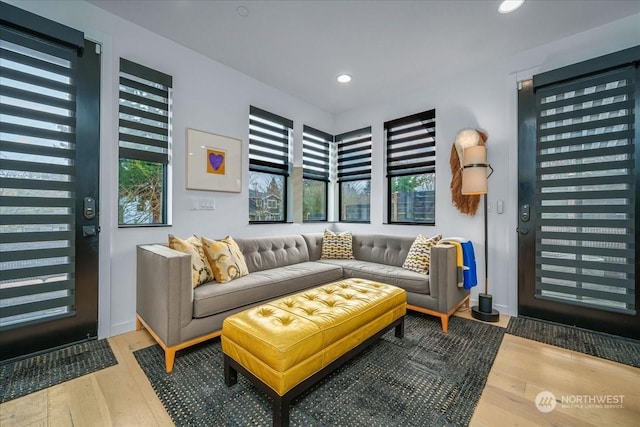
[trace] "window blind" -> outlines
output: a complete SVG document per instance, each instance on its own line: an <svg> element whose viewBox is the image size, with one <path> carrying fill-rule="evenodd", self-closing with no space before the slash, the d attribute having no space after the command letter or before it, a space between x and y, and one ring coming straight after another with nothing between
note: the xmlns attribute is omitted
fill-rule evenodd
<svg viewBox="0 0 640 427"><path fill-rule="evenodd" d="M293 121L253 106L250 107L249 138L249 158L251 171L272 173L289 176L289 144L290 136L293 126Z"/></svg>
<svg viewBox="0 0 640 427"><path fill-rule="evenodd" d="M76 87L77 61L77 46L67 47L45 41L4 26L0 26L0 147L2 154L0 161L0 330L74 314L75 230Z"/></svg>
<svg viewBox="0 0 640 427"><path fill-rule="evenodd" d="M325 181L329 181L330 169L330 147L333 142L334 137L327 133L315 129L305 125L303 128L303 178Z"/></svg>
<svg viewBox="0 0 640 427"><path fill-rule="evenodd" d="M338 182L342 182L360 180L367 180L371 179L371 142L372 136L371 127L365 128L337 135L334 140L337 142L338 158L338 163L337 172Z"/></svg>
<svg viewBox="0 0 640 427"><path fill-rule="evenodd" d="M625 313L635 313L635 243L634 214L637 194L634 152L635 71L632 66L620 68L536 89L537 131L536 149L538 154L536 188L539 204L536 249L536 293L538 297L560 300L567 303Z"/></svg>
<svg viewBox="0 0 640 427"><path fill-rule="evenodd" d="M119 157L123 158L168 164L169 160L170 111L170 99L172 84L172 77L168 75L120 57L119 102Z"/></svg>
<svg viewBox="0 0 640 427"><path fill-rule="evenodd" d="M431 173L435 172L436 156L436 144L435 109L386 122L384 126L386 137L386 156L387 177Z"/></svg>

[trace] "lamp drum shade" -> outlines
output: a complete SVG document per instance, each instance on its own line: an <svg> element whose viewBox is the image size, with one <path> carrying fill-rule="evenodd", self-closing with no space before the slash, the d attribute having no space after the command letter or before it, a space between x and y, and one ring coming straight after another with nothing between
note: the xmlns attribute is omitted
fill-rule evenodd
<svg viewBox="0 0 640 427"><path fill-rule="evenodd" d="M481 145L465 148L463 152L463 159L462 182L461 193L464 195L476 195L487 194L488 190L487 168L490 166L486 163L487 155L486 147Z"/></svg>

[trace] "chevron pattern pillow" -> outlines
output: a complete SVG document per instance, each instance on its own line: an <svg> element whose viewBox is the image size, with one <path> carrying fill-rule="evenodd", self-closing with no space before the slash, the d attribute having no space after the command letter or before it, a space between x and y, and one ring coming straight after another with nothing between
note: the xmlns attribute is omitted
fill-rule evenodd
<svg viewBox="0 0 640 427"><path fill-rule="evenodd" d="M430 248L435 245L442 239L442 235L438 234L429 238L424 237L423 235L419 235L413 243L408 253L405 261L403 264L403 268L423 274L428 274L430 265Z"/></svg>
<svg viewBox="0 0 640 427"><path fill-rule="evenodd" d="M329 230L325 230L323 235L321 259L354 259L352 244L352 236L351 232L344 232L337 234Z"/></svg>

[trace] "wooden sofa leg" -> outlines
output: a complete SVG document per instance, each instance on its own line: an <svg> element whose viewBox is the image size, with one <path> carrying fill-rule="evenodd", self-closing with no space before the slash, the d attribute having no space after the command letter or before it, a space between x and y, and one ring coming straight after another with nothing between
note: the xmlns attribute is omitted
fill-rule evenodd
<svg viewBox="0 0 640 427"><path fill-rule="evenodd" d="M441 323L443 331L443 332L447 333L448 331L448 326L449 316L445 315L444 315L440 317L441 319Z"/></svg>
<svg viewBox="0 0 640 427"><path fill-rule="evenodd" d="M136 321L135 330L138 331L142 330L143 326L143 325L138 316L136 316Z"/></svg>
<svg viewBox="0 0 640 427"><path fill-rule="evenodd" d="M165 362L166 372L168 373L172 372L175 359L176 352L176 348L166 348L165 351Z"/></svg>

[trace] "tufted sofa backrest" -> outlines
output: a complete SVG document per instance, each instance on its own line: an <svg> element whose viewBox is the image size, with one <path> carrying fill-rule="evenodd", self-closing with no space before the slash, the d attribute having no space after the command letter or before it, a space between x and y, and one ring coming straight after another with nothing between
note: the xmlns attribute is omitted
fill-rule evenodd
<svg viewBox="0 0 640 427"><path fill-rule="evenodd" d="M244 256L249 272L255 272L309 261L309 252L304 238L300 235L286 235L282 236L249 238L234 238Z"/></svg>
<svg viewBox="0 0 640 427"><path fill-rule="evenodd" d="M373 234L359 235L353 234L353 252L354 256L357 260L373 262L395 266L402 266L416 237L409 237L386 235L377 235Z"/></svg>
<svg viewBox="0 0 640 427"><path fill-rule="evenodd" d="M307 233L302 235L306 242L309 252L309 257L310 261L316 261L320 259L322 251L323 233Z"/></svg>

